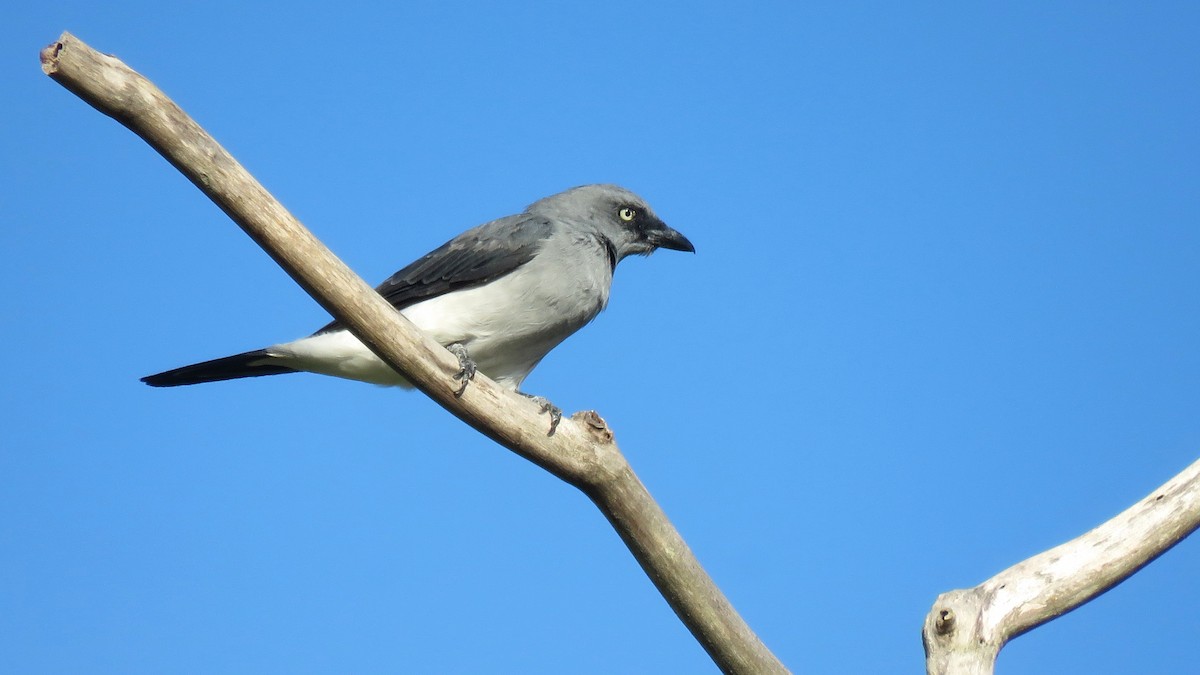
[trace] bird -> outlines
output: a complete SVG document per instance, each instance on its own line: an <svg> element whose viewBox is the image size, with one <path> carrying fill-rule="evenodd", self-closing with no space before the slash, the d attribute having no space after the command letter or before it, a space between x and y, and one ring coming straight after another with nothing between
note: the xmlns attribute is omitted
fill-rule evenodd
<svg viewBox="0 0 1200 675"><path fill-rule="evenodd" d="M375 289L404 316L459 358L460 396L477 370L517 394L525 378L553 348L591 321L607 306L615 267L629 255L648 255L659 249L696 252L688 238L662 221L639 195L613 184L593 184L576 187L535 201L518 214L496 219L465 231L392 275ZM146 376L140 380L153 387L169 387L297 372L308 372L382 385L409 388L413 385L380 359L338 321L333 321L307 337ZM552 431L562 412L540 397L533 396L552 417Z"/></svg>

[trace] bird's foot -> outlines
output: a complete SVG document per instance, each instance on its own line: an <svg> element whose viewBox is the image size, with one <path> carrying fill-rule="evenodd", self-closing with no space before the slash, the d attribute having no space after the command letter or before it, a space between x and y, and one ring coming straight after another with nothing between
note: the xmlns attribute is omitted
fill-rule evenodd
<svg viewBox="0 0 1200 675"><path fill-rule="evenodd" d="M461 386L455 393L455 397L461 397L465 391L469 383L474 377L477 371L477 364L471 358L465 346L459 343L453 343L446 348L459 359L460 371L454 375L454 380L461 380Z"/></svg>
<svg viewBox="0 0 1200 675"><path fill-rule="evenodd" d="M550 415L550 427L547 436L552 436L555 432L563 416L563 411L544 397L521 393L521 395L529 399L540 407L540 413Z"/></svg>

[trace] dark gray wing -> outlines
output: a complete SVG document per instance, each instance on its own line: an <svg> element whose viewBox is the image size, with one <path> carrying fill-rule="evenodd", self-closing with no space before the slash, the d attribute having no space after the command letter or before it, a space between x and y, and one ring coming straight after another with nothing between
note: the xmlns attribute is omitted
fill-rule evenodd
<svg viewBox="0 0 1200 675"><path fill-rule="evenodd" d="M399 310L421 301L453 291L482 285L512 272L532 259L551 232L551 222L544 217L527 214L518 214L486 223L463 233L397 272L377 287L376 291ZM317 334L342 329L340 322L334 321L319 330Z"/></svg>

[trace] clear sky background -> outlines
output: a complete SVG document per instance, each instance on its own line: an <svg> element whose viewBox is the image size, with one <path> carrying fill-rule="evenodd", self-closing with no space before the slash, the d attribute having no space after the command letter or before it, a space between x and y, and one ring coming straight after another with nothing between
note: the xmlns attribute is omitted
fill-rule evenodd
<svg viewBox="0 0 1200 675"><path fill-rule="evenodd" d="M583 496L483 438L418 394L302 374L159 391L138 383L139 376L308 334L328 317L208 200L140 140L41 74L37 53L65 29L146 74L198 120L343 259L373 284L464 229L576 184L613 181L639 192L698 248L695 256L666 251L620 265L609 311L546 358L524 386L571 411L595 408L610 422L625 453L715 579L767 644L796 672L921 673L920 623L939 592L974 585L1022 559L1083 533L1130 505L1200 456L1200 13L1196 3L811 4L553 3L65 3L15 3L0 12L3 346L0 352L0 671L14 673L704 673L714 669L600 515ZM1010 644L999 659L1001 673L1200 672L1200 541L1193 537L1099 600Z"/></svg>

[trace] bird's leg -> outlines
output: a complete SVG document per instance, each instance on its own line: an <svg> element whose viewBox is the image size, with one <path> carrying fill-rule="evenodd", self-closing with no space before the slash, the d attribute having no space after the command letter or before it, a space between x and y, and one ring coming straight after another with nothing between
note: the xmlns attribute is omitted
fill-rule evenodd
<svg viewBox="0 0 1200 675"><path fill-rule="evenodd" d="M544 397L518 392L524 397L529 399L540 407L540 413L550 415L550 428L547 435L551 436L555 433L556 429L562 418L563 413L561 409Z"/></svg>
<svg viewBox="0 0 1200 675"><path fill-rule="evenodd" d="M454 379L462 381L461 387L455 392L455 397L461 397L468 385L469 381L473 379L477 371L477 366L474 360L472 360L465 346L459 343L453 343L446 348L459 359L460 371L454 375Z"/></svg>

